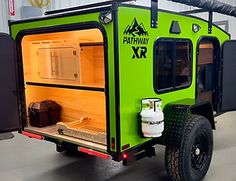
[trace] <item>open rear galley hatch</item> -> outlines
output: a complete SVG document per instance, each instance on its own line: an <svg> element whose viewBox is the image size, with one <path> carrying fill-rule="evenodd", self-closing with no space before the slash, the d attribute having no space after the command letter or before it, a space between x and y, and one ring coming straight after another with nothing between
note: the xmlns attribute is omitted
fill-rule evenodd
<svg viewBox="0 0 236 181"><path fill-rule="evenodd" d="M91 142L95 144L106 146L107 143L106 138L106 106L105 87L104 48L103 35L99 29L87 29L72 31L48 33L28 35L24 36L22 40L22 46L23 66L25 89L25 94L27 113L27 121L25 130L34 133L50 136L55 138L86 144ZM45 120L45 114L49 114L48 119L56 119L56 121Z"/></svg>

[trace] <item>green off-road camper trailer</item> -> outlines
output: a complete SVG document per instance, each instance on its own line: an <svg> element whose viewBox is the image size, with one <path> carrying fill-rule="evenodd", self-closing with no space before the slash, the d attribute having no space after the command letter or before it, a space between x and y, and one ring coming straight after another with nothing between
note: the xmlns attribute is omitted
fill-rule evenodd
<svg viewBox="0 0 236 181"><path fill-rule="evenodd" d="M47 12L44 17L9 22L11 36L0 33L0 77L1 87L0 132L17 131L26 136L55 143L58 151L75 150L97 156L106 159L121 161L126 165L143 158L155 156L155 145L160 144L166 146L166 168L171 180L201 180L207 172L211 161L213 149L213 135L212 131L215 127L214 117L223 112L236 110L236 85L233 81L236 73L236 62L234 58L234 53L236 49L236 41L230 40L230 35L212 23L212 13L217 12L235 16L236 10L229 5L214 1L179 1L185 4L199 6L194 12L209 12L209 21L192 16L188 12L176 13L158 9L158 0L152 0L151 7L143 7L118 1L104 2L72 8Z"/></svg>

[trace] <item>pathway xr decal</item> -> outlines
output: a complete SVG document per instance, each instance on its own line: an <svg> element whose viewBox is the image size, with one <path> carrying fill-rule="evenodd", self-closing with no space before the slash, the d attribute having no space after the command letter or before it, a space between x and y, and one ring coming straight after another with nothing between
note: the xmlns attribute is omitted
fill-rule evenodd
<svg viewBox="0 0 236 181"><path fill-rule="evenodd" d="M145 58L146 60L147 48L148 47L132 47L134 53L132 59L136 59L134 58L140 59L144 59Z"/></svg>
<svg viewBox="0 0 236 181"><path fill-rule="evenodd" d="M140 23L140 25L135 17L131 24L127 26L123 33L124 37L123 38L123 44L129 45L133 45L132 48L133 53L132 58L133 59L146 59L147 57L147 46L149 43L148 31L146 31L146 30L143 23Z"/></svg>

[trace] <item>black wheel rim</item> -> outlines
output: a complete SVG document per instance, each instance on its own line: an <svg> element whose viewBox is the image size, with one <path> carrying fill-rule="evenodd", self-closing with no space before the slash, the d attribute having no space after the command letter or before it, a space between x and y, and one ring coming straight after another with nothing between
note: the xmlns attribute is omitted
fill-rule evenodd
<svg viewBox="0 0 236 181"><path fill-rule="evenodd" d="M208 136L205 131L201 131L195 138L195 139L192 146L191 153L191 164L194 169L199 171L203 169L209 159L209 140Z"/></svg>

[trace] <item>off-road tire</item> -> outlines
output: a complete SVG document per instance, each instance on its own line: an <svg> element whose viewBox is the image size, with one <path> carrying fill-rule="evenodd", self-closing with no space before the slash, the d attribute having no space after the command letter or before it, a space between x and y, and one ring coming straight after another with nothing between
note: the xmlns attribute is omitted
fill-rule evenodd
<svg viewBox="0 0 236 181"><path fill-rule="evenodd" d="M213 136L212 127L209 121L204 117L196 115L192 115L187 119L184 131L182 137L182 141L180 147L172 146L166 146L165 159L165 163L167 172L170 179L174 181L197 181L202 179L206 174L209 168L212 157L213 147Z"/></svg>

